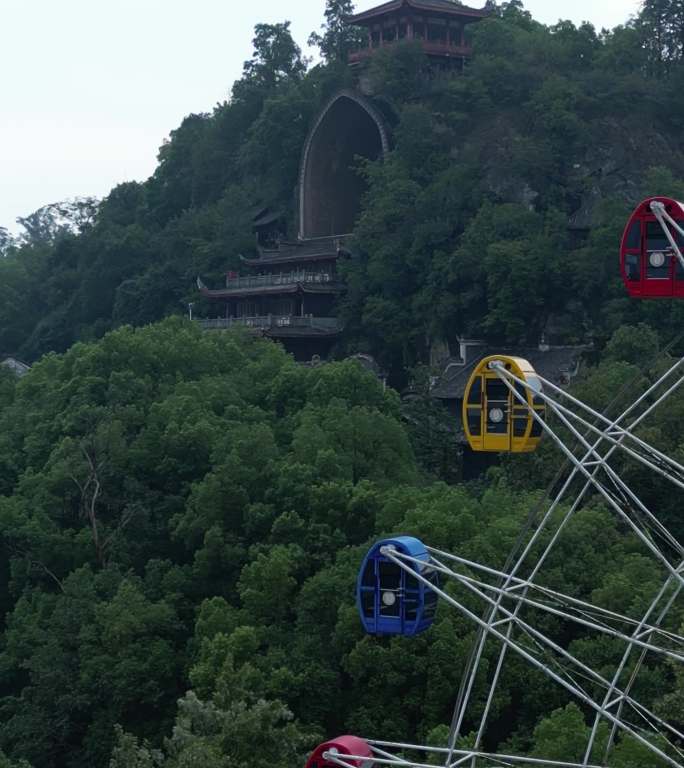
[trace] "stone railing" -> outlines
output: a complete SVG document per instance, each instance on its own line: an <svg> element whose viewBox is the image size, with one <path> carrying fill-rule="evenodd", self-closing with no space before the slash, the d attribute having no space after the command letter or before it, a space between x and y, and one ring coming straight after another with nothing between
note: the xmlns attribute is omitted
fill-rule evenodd
<svg viewBox="0 0 684 768"><path fill-rule="evenodd" d="M269 315L264 316L233 318L201 319L197 321L204 330L218 330L236 327L243 327L267 330L292 328L297 329L313 328L323 330L341 330L341 322L336 318L307 316L279 315Z"/></svg>
<svg viewBox="0 0 684 768"><path fill-rule="evenodd" d="M414 41L420 43L423 50L428 55L461 57L470 58L473 52L472 46L454 44L435 40L431 41L415 37ZM381 45L374 46L373 48L363 48L349 54L349 63L358 63L369 58L384 47L388 47L401 42L406 42L406 37L398 40L386 41Z"/></svg>
<svg viewBox="0 0 684 768"><path fill-rule="evenodd" d="M326 284L334 281L334 276L326 272L311 272L297 271L295 272L254 276L232 277L227 277L226 282L226 288L229 289L239 290L253 288L262 288L296 284L300 283L311 284Z"/></svg>

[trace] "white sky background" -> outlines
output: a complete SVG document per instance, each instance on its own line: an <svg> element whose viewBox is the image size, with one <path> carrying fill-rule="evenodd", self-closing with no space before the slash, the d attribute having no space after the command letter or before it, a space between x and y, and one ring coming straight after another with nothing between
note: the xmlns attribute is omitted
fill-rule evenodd
<svg viewBox="0 0 684 768"><path fill-rule="evenodd" d="M16 231L15 220L47 204L76 196L105 196L117 182L146 179L155 169L158 146L188 113L210 111L217 102L227 99L233 81L241 75L243 61L250 57L254 24L291 20L295 39L306 52L307 35L321 24L326 0L115 0L0 0L0 225ZM525 5L537 20L554 24L559 17L611 27L626 21L638 8L639 0L526 0ZM357 0L357 11L378 5L382 0ZM481 7L485 0L469 0L473 7Z"/></svg>

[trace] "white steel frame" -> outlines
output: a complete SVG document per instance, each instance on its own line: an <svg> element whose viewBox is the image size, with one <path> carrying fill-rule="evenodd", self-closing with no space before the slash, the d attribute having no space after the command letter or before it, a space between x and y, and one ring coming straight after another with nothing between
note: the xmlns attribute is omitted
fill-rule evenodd
<svg viewBox="0 0 684 768"><path fill-rule="evenodd" d="M684 591L684 548L620 476L609 461L617 451L680 489L684 489L684 466L638 437L634 431L684 383L684 358L674 364L615 420L609 419L539 375L541 391L507 370L503 361L490 364L517 402L525 407L573 467L519 552L504 572L428 546L428 564L386 546L381 552L480 628L471 658L464 672L446 748L368 740L374 757L342 756L333 751L323 755L331 764L352 768L388 765L409 768L433 768L436 758L444 767L498 768L502 766L538 766L546 768L604 768L620 732L631 737L672 768L684 768L684 733L632 697L634 683L649 653L684 665L684 637L662 626ZM663 572L665 581L642 617L630 617L544 587L536 581L555 545L590 491L601 497L622 523L629 527ZM507 652L512 651L573 695L595 716L582 763L487 753L481 749ZM523 609L550 614L625 643L624 655L611 678L604 676L521 617ZM470 750L457 749L486 644L491 639L501 644L474 744ZM484 616L479 616L461 601L425 577L426 568L436 571L486 606ZM578 457L555 427L530 406L525 390L542 399L547 409L581 449ZM601 765L590 762L600 727L606 721L611 731ZM684 231L655 203L652 208L684 266L684 259L665 224L665 220L684 236ZM578 479L585 482L568 508L560 509ZM539 556L532 557L535 547L542 543L542 535L549 537ZM405 757L406 753L426 756L423 762Z"/></svg>

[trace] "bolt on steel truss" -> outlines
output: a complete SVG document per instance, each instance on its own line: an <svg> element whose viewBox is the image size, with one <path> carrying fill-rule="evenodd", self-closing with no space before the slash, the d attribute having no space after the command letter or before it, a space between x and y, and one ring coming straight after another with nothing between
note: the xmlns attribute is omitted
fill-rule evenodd
<svg viewBox="0 0 684 768"><path fill-rule="evenodd" d="M684 383L684 358L673 365L615 420L608 419L541 376L542 392L495 362L492 366L518 403L523 405L566 457L571 468L555 497L503 571L428 546L428 564L386 546L383 554L434 592L478 627L478 635L462 680L447 746L442 748L369 740L373 758L326 754L331 763L349 768L383 765L423 768L430 766L485 768L526 765L560 768L604 768L620 734L628 736L669 767L684 768L684 734L662 716L638 701L632 692L640 671L649 656L684 665L684 637L664 625L675 604L680 606L684 588L684 548L620 476L609 460L618 453L684 490L684 466L638 437L634 431ZM537 579L564 531L589 494L597 494L641 543L663 575L663 584L641 617L628 616L543 586ZM481 748L508 653L514 653L575 697L594 717L582 763L485 753ZM535 619L548 615L623 644L624 653L613 675L605 675L535 626ZM500 646L473 746L469 750L457 749L487 643L493 641ZM560 430L530 407L523 390L532 390L558 422ZM595 762L600 726L608 726L609 733L600 763ZM426 578L426 568L440 572L444 585L438 586ZM566 445L568 433L580 447L579 454ZM482 617L471 606L474 598L485 607ZM447 592L446 583L458 587Z"/></svg>

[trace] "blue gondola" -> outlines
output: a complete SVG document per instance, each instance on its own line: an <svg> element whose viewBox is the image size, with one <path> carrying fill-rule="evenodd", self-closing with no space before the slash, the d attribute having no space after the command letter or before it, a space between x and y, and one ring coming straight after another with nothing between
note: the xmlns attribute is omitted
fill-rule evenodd
<svg viewBox="0 0 684 768"><path fill-rule="evenodd" d="M383 548L392 547L398 552L424 562L425 566L411 565L415 569L422 569L421 575L434 585L439 586L439 573L427 567L429 555L424 544L414 537L402 536L381 541L374 545L365 558L359 574L357 585L357 604L362 623L367 633L375 635L393 635L414 636L427 630L434 621L437 604L437 595L432 589L381 553Z"/></svg>

